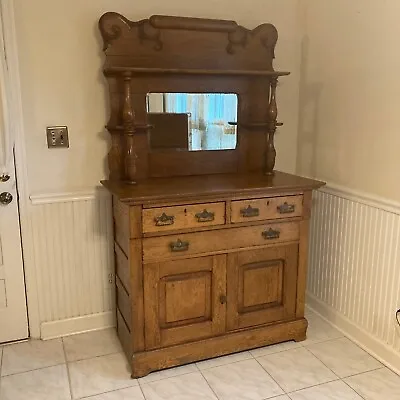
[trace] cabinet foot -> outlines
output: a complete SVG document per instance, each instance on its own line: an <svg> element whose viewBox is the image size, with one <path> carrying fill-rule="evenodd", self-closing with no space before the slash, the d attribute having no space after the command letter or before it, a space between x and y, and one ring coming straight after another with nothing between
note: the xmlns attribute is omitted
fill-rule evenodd
<svg viewBox="0 0 400 400"><path fill-rule="evenodd" d="M306 320L306 324L303 328L299 329L294 339L295 342L301 342L307 339L307 335L308 321L304 318L305 322Z"/></svg>
<svg viewBox="0 0 400 400"><path fill-rule="evenodd" d="M138 362L134 360L133 359L131 365L132 371L131 378L134 379L144 377L151 373L154 369L142 362Z"/></svg>
<svg viewBox="0 0 400 400"><path fill-rule="evenodd" d="M307 339L307 336L305 332L304 334L300 335L295 338L294 339L295 342L301 342Z"/></svg>

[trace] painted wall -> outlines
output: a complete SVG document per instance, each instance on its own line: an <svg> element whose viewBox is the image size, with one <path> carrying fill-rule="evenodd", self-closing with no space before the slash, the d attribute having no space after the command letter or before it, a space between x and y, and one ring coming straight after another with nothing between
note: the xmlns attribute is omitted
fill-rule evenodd
<svg viewBox="0 0 400 400"><path fill-rule="evenodd" d="M400 32L398 20L400 2L393 0L377 1L355 0L301 0L302 45L300 83L297 173L328 180L329 186L315 194L310 243L308 286L308 303L362 346L395 370L400 371L400 333L394 314L400 305L399 282L400 188L398 184L400 176L399 136L400 116L399 108L400 98L400 48L397 43Z"/></svg>
<svg viewBox="0 0 400 400"><path fill-rule="evenodd" d="M106 174L106 155L108 147L108 133L103 129L108 117L107 106L107 87L102 75L102 44L97 25L98 18L106 11L119 12L134 20L148 17L153 14L163 14L230 19L234 19L250 29L263 22L272 22L277 26L280 36L277 47L275 68L293 71L292 76L282 79L279 93L280 117L285 123L277 138L278 159L277 164L279 169L293 173L296 167L299 63L299 37L297 33L297 0L256 0L238 2L230 0L207 0L196 2L177 0L166 1L154 0L135 2L128 0L88 0L84 1L42 0L29 1L15 0L19 58L21 73L25 134L26 136L30 192L35 193L69 191L79 188L93 188ZM45 136L45 127L53 124L69 125L70 133L70 150L47 150Z"/></svg>
<svg viewBox="0 0 400 400"><path fill-rule="evenodd" d="M400 2L396 0L375 1L355 0L302 0L305 33L302 38L302 63L300 83L300 114L297 169L298 173L317 177L350 188L398 201L400 200L400 159L399 155L400 141L399 127L400 123L399 103L400 99L400 80L397 75L400 68L400 48L397 43L400 32L398 17L400 13Z"/></svg>

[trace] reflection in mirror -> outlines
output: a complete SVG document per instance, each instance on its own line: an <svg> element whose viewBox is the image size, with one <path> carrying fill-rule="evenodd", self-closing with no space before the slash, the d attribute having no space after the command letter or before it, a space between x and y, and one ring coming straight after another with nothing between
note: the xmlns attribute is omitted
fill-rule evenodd
<svg viewBox="0 0 400 400"><path fill-rule="evenodd" d="M235 124L237 120L238 99L236 94L216 93L149 93L147 99L147 107L149 124L153 126L150 135L150 146L154 149L173 149L194 151L205 150L214 150L235 149L237 142L237 128Z"/></svg>

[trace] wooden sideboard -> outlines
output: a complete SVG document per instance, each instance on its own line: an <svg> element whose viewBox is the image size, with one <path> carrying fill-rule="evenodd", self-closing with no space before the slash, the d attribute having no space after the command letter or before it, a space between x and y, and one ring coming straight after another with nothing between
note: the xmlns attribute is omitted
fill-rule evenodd
<svg viewBox="0 0 400 400"><path fill-rule="evenodd" d="M322 182L274 171L276 152L273 139L279 126L276 94L279 77L287 76L289 72L273 70L273 62L278 34L273 24L263 24L251 30L231 21L155 15L145 20L131 21L118 13L108 12L101 17L99 23L105 51L104 73L109 85L110 118L106 126L111 135L111 146L108 156L109 180L102 182L113 195L113 211L115 226L115 245L118 334L131 364L133 377L141 377L152 371L288 340L305 340L307 326L304 311L309 222L313 190L323 186ZM171 115L155 116L149 108L149 94L162 94L162 99L170 99L171 94L210 96L233 95L237 101L228 110L236 112L237 119L224 119L221 104L212 122L232 126L236 134L236 146L218 147L202 151L188 151L188 123L171 122ZM195 110L202 114L198 128L203 136L213 134L204 105ZM187 113L187 109L172 112Z"/></svg>
<svg viewBox="0 0 400 400"><path fill-rule="evenodd" d="M272 177L261 174L208 175L204 176L150 179L134 187L110 181L102 182L113 194L113 210L115 225L115 238L118 334L132 366L132 377L141 377L152 371L288 340L302 341L306 338L307 321L304 316L309 221L313 191L324 183L278 172Z"/></svg>

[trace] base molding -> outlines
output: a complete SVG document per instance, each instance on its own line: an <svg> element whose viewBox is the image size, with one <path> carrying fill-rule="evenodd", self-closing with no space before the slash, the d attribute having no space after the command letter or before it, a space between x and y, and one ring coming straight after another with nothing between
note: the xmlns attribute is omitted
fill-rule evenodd
<svg viewBox="0 0 400 400"><path fill-rule="evenodd" d="M115 313L111 311L107 312L95 314L72 318L56 321L41 323L41 339L46 340L81 333L109 328L115 326Z"/></svg>
<svg viewBox="0 0 400 400"><path fill-rule="evenodd" d="M268 345L291 340L300 341L305 340L308 323L304 317L299 320L266 326L230 333L220 336L189 343L137 353L134 354L132 361L132 377L135 378L143 377L153 371L159 370L221 356Z"/></svg>
<svg viewBox="0 0 400 400"><path fill-rule="evenodd" d="M396 372L398 374L400 374L400 354L393 349L374 337L369 333L357 325L345 316L333 308L310 293L307 293L307 305L312 311L316 312L319 316L332 325L352 340L363 349L369 353L389 368Z"/></svg>

